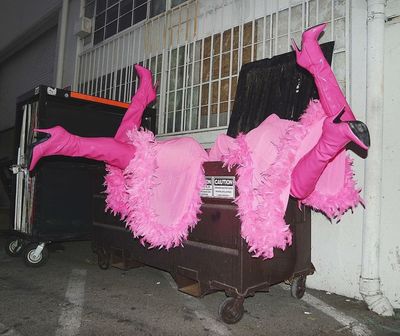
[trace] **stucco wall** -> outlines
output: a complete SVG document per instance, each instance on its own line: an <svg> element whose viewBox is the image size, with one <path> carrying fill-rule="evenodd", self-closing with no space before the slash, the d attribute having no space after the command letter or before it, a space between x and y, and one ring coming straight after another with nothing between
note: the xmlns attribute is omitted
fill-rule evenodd
<svg viewBox="0 0 400 336"><path fill-rule="evenodd" d="M400 134L397 128L400 122L400 116L398 107L400 103L400 89L397 83L400 66L398 60L400 53L400 45L397 40L400 33L400 24L385 23L385 35L384 130L382 192L382 212L380 242L380 277L383 293L395 308L400 308L400 245L399 241L400 231L399 225L398 202L400 191L400 176L398 172L400 152L399 146L400 140ZM359 291L359 279L361 267L363 208L359 206L353 214L347 213L338 224L328 222L322 215L314 214L313 219L312 258L317 270L316 274L308 278L308 286L314 288L325 290L352 297L361 298ZM367 2L362 0L353 0L350 8L351 14L351 37L349 37L351 70L350 77L350 104L357 118L365 121L366 83L366 28ZM355 155L351 155L355 161L354 166L360 187L364 186L364 161ZM386 16L400 15L400 3L393 0L388 2ZM370 139L373 145L374 139Z"/></svg>

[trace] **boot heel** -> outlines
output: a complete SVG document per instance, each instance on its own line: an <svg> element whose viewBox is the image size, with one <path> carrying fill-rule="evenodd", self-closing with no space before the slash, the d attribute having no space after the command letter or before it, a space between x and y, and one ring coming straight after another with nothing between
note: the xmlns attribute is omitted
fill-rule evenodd
<svg viewBox="0 0 400 336"><path fill-rule="evenodd" d="M348 124L351 131L354 135L357 139L353 141L362 148L366 150L370 147L370 137L368 128L363 122L359 121L350 121L346 123Z"/></svg>

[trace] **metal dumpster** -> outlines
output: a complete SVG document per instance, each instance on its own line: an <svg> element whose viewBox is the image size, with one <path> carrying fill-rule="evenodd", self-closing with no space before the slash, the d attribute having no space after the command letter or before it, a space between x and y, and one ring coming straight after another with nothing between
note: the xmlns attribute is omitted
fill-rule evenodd
<svg viewBox="0 0 400 336"><path fill-rule="evenodd" d="M266 260L252 257L248 250L248 246L241 236L241 222L237 215L237 206L232 202L237 195L235 170L228 171L221 162L205 162L204 167L207 180L212 182L219 178L230 179L234 182L218 194L212 194L213 185L209 183L202 193L203 203L199 222L190 234L183 247L168 250L149 249L134 238L119 219L108 213L104 213L105 201L103 189L97 190L94 197L94 218L93 249L98 255L98 265L105 270L111 265L118 268L127 269L145 264L167 271L174 277L180 291L199 297L215 291L225 291L228 297L219 307L220 318L227 323L236 323L241 319L244 311L243 304L245 297L253 295L258 291L268 291L269 286L290 280L292 297L301 298L305 291L306 276L315 272L311 260L311 221L310 209L303 207L299 208L296 199L289 199L285 217L293 234L293 244L284 251L275 248L273 259ZM273 113L284 119L298 120L312 98L317 98L317 92L312 77L305 70L298 67L293 52L246 64L240 70L237 92L228 130L228 135L235 137L241 132L247 132L256 127L269 115ZM320 46L330 63L333 50L333 41Z"/></svg>
<svg viewBox="0 0 400 336"><path fill-rule="evenodd" d="M93 249L98 255L98 265L106 270L110 265L124 270L142 265L147 265L169 272L175 280L180 291L199 297L215 291L225 291L228 297L220 306L219 313L222 320L228 323L234 323L240 320L244 312L243 303L245 297L254 295L256 291L268 291L270 286L288 280L292 281L292 294L299 298L304 294L306 276L313 273L314 269L311 260L310 210L306 208L299 209L296 200L290 199L285 218L293 233L293 244L284 251L278 249L274 249L274 258L267 260L252 257L248 251L248 246L240 234L240 221L237 215L237 207L232 201L237 195L235 184L235 169L230 171L222 167L222 162L206 162L204 166L207 179L231 178L233 191L224 189L220 196L204 196L200 220L185 242L183 247L174 248L169 250L149 249L137 240L132 238L132 233L125 229L124 224L112 215L104 212L105 195L99 191L94 197L95 216L94 214Z"/></svg>

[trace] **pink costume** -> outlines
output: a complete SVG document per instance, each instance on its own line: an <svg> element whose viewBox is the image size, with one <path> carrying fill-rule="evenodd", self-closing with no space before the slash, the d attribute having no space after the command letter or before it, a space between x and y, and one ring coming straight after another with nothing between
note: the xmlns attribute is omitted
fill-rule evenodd
<svg viewBox="0 0 400 336"><path fill-rule="evenodd" d="M311 73L315 79L321 100L311 102L300 122L282 120L272 114L257 128L235 139L222 135L217 140L209 155L195 140L188 138L178 138L158 143L150 131L137 130L145 108L156 96L149 71L139 66L135 67L141 80L140 86L114 138L85 138L74 135L59 127L39 131L46 133L48 137L36 143L32 149L31 171L41 157L53 155L80 156L105 161L108 172L105 179L107 198L107 208L115 214L120 214L133 234L152 247L169 248L181 245L197 222L201 204L200 191L204 183L204 174L202 163L207 160L222 160L229 167L237 164L239 197L236 201L242 224L242 235L256 257L273 258L273 247L284 249L291 244L291 233L284 219L288 198L290 193L302 202L323 212L330 218L339 218L348 209L357 205L361 200L352 178L351 163L343 149L351 140L366 150L369 145L368 130L362 122L356 121L317 42L318 37L325 27L324 23L303 33L301 52L295 46L297 62ZM345 121L340 120L342 113Z"/></svg>
<svg viewBox="0 0 400 336"><path fill-rule="evenodd" d="M242 235L250 247L250 251L256 256L267 258L273 257L273 248L277 247L282 249L291 244L291 233L284 219L292 181L291 176L294 168L301 158L317 144L321 136L323 122L327 117L318 100L311 102L300 122L284 120L274 115L269 116L263 123L245 135L240 135L236 140L223 134L219 136L209 155L211 161L223 161L228 167L237 164L239 196L237 200L242 225L241 229ZM352 178L351 161L343 151L328 164L323 172L314 191L301 202L323 212L330 218L339 218L345 211L358 205L362 200Z"/></svg>

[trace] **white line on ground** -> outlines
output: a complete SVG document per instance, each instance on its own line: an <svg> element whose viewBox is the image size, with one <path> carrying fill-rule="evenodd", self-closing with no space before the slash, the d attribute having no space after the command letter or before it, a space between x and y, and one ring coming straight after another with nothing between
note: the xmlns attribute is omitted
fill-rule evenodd
<svg viewBox="0 0 400 336"><path fill-rule="evenodd" d="M22 335L15 330L16 329L10 328L9 328L5 325L1 323L0 324L0 335L5 336L20 336Z"/></svg>
<svg viewBox="0 0 400 336"><path fill-rule="evenodd" d="M81 322L81 317L83 308L84 296L84 290L86 278L86 270L77 269L73 269L69 279L68 287L65 295L66 303L63 308L59 320L59 327L56 331L56 336L73 336L78 334Z"/></svg>
<svg viewBox="0 0 400 336"><path fill-rule="evenodd" d="M347 315L317 298L307 293L305 293L302 300L306 302L310 305L336 320L338 322L346 328L347 328L351 331L353 335L358 336L371 336L372 332L368 328L368 327L360 322L354 318ZM281 283L281 287L286 290L290 290L289 286L282 284Z"/></svg>
<svg viewBox="0 0 400 336"><path fill-rule="evenodd" d="M207 310L205 306L197 299L189 295L183 294L186 300L185 306L193 311L195 315L199 318L203 326L211 331L213 335L229 336L231 334L227 327L212 317L212 316ZM161 272L173 289L178 290L175 282L169 273L165 272Z"/></svg>

